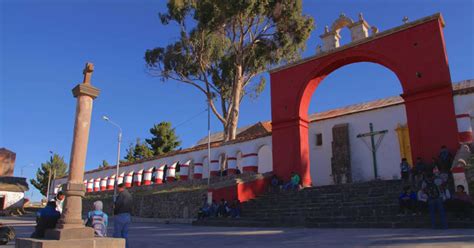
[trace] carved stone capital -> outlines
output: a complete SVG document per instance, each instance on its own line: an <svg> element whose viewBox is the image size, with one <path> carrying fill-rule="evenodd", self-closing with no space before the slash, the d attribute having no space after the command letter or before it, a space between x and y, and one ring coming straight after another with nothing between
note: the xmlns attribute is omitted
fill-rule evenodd
<svg viewBox="0 0 474 248"><path fill-rule="evenodd" d="M77 196L84 197L85 193L85 187L83 183L68 183L66 184L65 185L65 195L68 196Z"/></svg>
<svg viewBox="0 0 474 248"><path fill-rule="evenodd" d="M73 91L73 96L77 98L78 96L83 95L87 95L93 98L94 99L99 95L100 91L99 89L89 84L85 84L81 83L83 84L78 84L77 86L73 88L72 93Z"/></svg>

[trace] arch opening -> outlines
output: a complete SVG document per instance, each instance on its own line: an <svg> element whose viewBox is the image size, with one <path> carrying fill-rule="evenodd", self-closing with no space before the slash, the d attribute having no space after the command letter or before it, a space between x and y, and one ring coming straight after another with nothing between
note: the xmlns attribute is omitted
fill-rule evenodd
<svg viewBox="0 0 474 248"><path fill-rule="evenodd" d="M411 157L411 149L403 150L402 147L410 146L409 138L401 139L408 136L408 127L405 106L400 96L402 92L401 84L396 75L386 67L370 62L360 62L346 65L334 70L321 81L314 90L308 108L308 137L311 180L315 186L324 185L367 181L376 179L392 179L400 177L399 164L402 157ZM370 133L370 123L372 123L373 131L383 131L384 133L377 135L373 135L376 151L372 152L372 136L358 137L358 135ZM396 132L398 126L404 126L403 133Z"/></svg>
<svg viewBox="0 0 474 248"><path fill-rule="evenodd" d="M258 159L258 173L264 173L273 171L273 159L272 152L270 146L266 145L262 145L264 146L259 147L257 161Z"/></svg>

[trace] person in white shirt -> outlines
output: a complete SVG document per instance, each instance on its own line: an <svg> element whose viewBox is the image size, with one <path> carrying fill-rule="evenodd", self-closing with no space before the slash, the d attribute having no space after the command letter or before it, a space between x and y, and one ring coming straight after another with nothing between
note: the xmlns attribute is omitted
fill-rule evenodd
<svg viewBox="0 0 474 248"><path fill-rule="evenodd" d="M63 207L65 196L63 192L61 191L59 191L55 197L53 201L56 203L56 211L58 211L61 215L62 213Z"/></svg>

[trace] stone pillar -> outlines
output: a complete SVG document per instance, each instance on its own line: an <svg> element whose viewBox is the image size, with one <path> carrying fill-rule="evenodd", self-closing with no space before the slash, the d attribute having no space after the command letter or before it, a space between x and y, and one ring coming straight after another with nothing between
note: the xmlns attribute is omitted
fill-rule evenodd
<svg viewBox="0 0 474 248"><path fill-rule="evenodd" d="M94 67L92 63L87 63L83 73L84 77L83 82L77 85L72 91L74 96L77 100L75 123L69 170L68 181L65 186L65 192L66 198L62 214L55 229L46 231L46 238L61 240L68 239L93 238L94 234L93 228L86 228L83 223L82 216L82 198L85 193L83 181L84 179L84 171L86 158L93 101L99 94L99 90L91 85L90 80Z"/></svg>

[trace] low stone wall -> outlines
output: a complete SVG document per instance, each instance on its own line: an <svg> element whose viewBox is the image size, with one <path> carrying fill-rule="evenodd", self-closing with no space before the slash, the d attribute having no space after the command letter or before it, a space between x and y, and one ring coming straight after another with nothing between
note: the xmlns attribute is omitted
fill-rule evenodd
<svg viewBox="0 0 474 248"><path fill-rule="evenodd" d="M191 218L197 216L198 211L203 202L207 193L207 189L198 189L196 190L169 192L152 192L148 194L132 194L134 203L132 215L134 216L148 218ZM83 213L87 213L88 211L93 210L93 202L100 199L104 204L104 210L108 215L112 214L112 195L108 194L103 198L98 195L86 197L83 201Z"/></svg>
<svg viewBox="0 0 474 248"><path fill-rule="evenodd" d="M197 180L179 181L165 184L134 187L130 188L129 190L133 197L134 202L132 215L137 217L150 218L180 219L195 218L207 195L208 189L206 178L201 180ZM229 187L244 183L260 180L264 177L268 177L270 175L252 174L242 174L213 178L209 181L211 190ZM113 191L105 191L101 192L95 192L87 193L83 201L83 213L85 214L89 211L93 210L93 202L100 200L103 202L105 212L110 215L112 212L112 205Z"/></svg>

